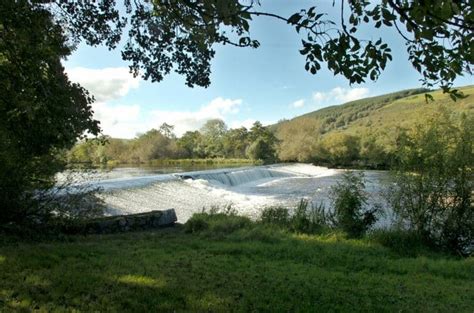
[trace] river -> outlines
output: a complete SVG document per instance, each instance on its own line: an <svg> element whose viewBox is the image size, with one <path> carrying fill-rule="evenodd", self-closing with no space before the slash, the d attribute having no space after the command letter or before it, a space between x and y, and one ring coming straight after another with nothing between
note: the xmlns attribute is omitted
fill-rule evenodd
<svg viewBox="0 0 474 313"><path fill-rule="evenodd" d="M255 218L259 216L263 208L270 206L279 206L294 208L301 199L305 198L315 205L323 203L326 207L330 207L329 194L330 188L340 180L344 170L332 169L305 164L298 163L294 164L281 164L266 166L248 166L231 168L227 167L218 169L186 168L121 167L99 172L95 175L89 176L86 180L88 184L94 187L99 187L102 191L100 196L104 201L107 207L107 214L113 215L143 212L175 208L179 222L185 222L193 213L214 207L222 208L230 205L240 214ZM366 190L372 204L377 203L383 204L382 187L387 178L386 172L380 171L364 171L366 182ZM382 223L386 224L388 217L382 217Z"/></svg>

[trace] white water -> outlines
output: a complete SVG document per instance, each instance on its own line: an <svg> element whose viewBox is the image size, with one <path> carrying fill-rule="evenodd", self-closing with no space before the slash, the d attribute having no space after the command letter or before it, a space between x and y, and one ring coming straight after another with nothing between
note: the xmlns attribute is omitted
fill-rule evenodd
<svg viewBox="0 0 474 313"><path fill-rule="evenodd" d="M256 219L264 207L277 205L292 208L303 198L310 200L313 204L323 203L328 206L328 194L330 187L337 182L343 171L324 168L306 164L293 164L289 165L279 165L225 169L169 174L120 177L95 181L94 185L103 188L102 197L107 205L109 214L126 214L175 208L179 222L185 222L193 213L216 206L223 207L230 205L240 213ZM379 197L378 178L384 175L380 172L370 171L366 173L368 191L374 196Z"/></svg>

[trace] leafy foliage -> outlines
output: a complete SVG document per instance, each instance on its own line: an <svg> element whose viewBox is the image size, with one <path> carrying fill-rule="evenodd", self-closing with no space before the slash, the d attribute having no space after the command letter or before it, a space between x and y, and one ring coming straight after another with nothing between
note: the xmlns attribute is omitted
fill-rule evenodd
<svg viewBox="0 0 474 313"><path fill-rule="evenodd" d="M301 199L299 203L291 213L288 208L278 207L269 207L264 209L261 213L259 221L264 224L275 225L292 232L310 234L321 232L330 226L330 214L326 210L323 205L315 206L305 199Z"/></svg>
<svg viewBox="0 0 474 313"><path fill-rule="evenodd" d="M90 45L104 44L111 49L116 47L127 28L128 34L121 58L130 62L131 71L153 81L160 81L173 70L186 77L186 84L191 87L195 85L207 87L210 83L211 61L215 55L214 44L229 44L239 47L257 47L261 44L250 36L252 18L262 17L271 18L286 23L295 29L302 41L301 53L306 59L305 70L313 74L319 72L324 62L327 68L336 75L342 75L351 83L362 83L368 79L376 80L392 58L391 49L381 38L364 38L359 35L359 29L369 27L375 30L384 27L395 28L407 46L408 59L423 78L423 84L427 87L439 84L455 98L462 96L456 89L449 90L456 77L472 72L473 58L472 46L474 25L472 3L468 1L414 1L388 0L380 2L368 1L340 1L340 17L330 17L315 6L303 9L288 17L259 10L261 2L252 0L247 2L235 0L205 1L172 0L147 2L124 0L125 10L119 8L115 1L73 3L58 1L47 4L33 2L36 6L45 7L55 14L57 23L68 29L71 37L76 43L83 39Z"/></svg>
<svg viewBox="0 0 474 313"><path fill-rule="evenodd" d="M359 237L362 235L376 222L378 209L377 207L367 208L368 199L364 189L365 189L365 184L363 172L348 172L343 175L342 181L331 187L331 194L330 194L334 210L333 217L335 226L339 227L349 234L350 236Z"/></svg>
<svg viewBox="0 0 474 313"><path fill-rule="evenodd" d="M51 14L42 8L25 1L5 1L1 3L0 18L0 114L0 191L0 222L22 219L27 215L34 215L37 208L33 196L35 189L49 187L53 182L53 175L62 167L60 149L72 147L78 138L88 132L98 135L99 129L98 122L92 119L91 98L85 89L70 82L64 72L61 59L70 54L71 50L66 44L66 38L61 27L53 23Z"/></svg>
<svg viewBox="0 0 474 313"><path fill-rule="evenodd" d="M215 236L221 236L228 235L239 230L249 227L252 223L248 217L238 216L230 205L222 210L218 208L212 208L208 211L203 210L203 212L195 214L185 223L184 228L186 233L203 233Z"/></svg>
<svg viewBox="0 0 474 313"><path fill-rule="evenodd" d="M227 125L220 119L209 120L199 131L188 131L178 138L173 132L173 126L165 123L158 130L153 129L130 140L104 137L97 140L89 140L78 143L68 153L68 159L70 163L116 164L121 163L146 163L154 160L196 158L238 158L243 159L248 157L255 161L275 162L276 158L275 148L277 141L272 132L257 121L250 131L243 127L238 129L227 129Z"/></svg>
<svg viewBox="0 0 474 313"><path fill-rule="evenodd" d="M472 116L463 115L459 121L455 121L446 111L441 111L431 118L428 123L416 125L414 129L402 131L398 139L397 160L394 179L396 183L391 190L391 200L394 210L405 225L426 239L459 253L465 253L467 248L473 244L474 232L474 210L473 203L474 175L473 171L474 161L474 120Z"/></svg>

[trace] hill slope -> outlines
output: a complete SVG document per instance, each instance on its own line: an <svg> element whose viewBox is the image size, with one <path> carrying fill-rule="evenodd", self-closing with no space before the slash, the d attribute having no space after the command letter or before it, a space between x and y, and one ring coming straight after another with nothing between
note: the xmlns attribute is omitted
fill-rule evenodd
<svg viewBox="0 0 474 313"><path fill-rule="evenodd" d="M434 101L426 102L424 89L413 89L354 101L341 105L329 107L297 117L289 121L285 121L272 126L281 142L279 153L280 159L284 161L312 161L320 159L321 151L321 144L337 147L345 147L345 151L340 153L352 154L352 159L356 153L363 160L365 150L378 150L370 152L379 154L382 159L392 149L398 128L409 128L422 121L440 109L440 107L445 107L452 115L459 116L462 112L470 115L474 114L474 86L467 86L459 89L468 97L455 102L450 99L448 95L438 91L428 92L434 97ZM340 160L342 164L345 160Z"/></svg>

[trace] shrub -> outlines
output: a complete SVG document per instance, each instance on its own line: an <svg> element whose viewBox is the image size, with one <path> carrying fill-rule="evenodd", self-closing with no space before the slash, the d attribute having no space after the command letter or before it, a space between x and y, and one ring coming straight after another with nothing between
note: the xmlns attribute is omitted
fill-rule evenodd
<svg viewBox="0 0 474 313"><path fill-rule="evenodd" d="M368 200L365 190L365 185L364 174L361 172L347 172L343 175L343 179L330 189L330 197L333 204L334 211L332 215L332 219L335 226L339 227L350 236L355 237L359 237L365 233L376 221L377 219L376 215L378 211L377 207L371 208L367 208Z"/></svg>
<svg viewBox="0 0 474 313"><path fill-rule="evenodd" d="M310 218L308 210L309 206L309 202L305 199L301 199L296 208L291 218L290 225L290 229L293 231L303 233L310 233L314 230Z"/></svg>
<svg viewBox="0 0 474 313"><path fill-rule="evenodd" d="M240 229L246 228L252 224L251 220L247 217L237 215L235 210L231 206L227 206L223 209L216 207L212 207L207 213L204 209L202 213L195 213L184 225L185 232L194 233L204 232L210 235L218 235L218 236L230 234Z"/></svg>
<svg viewBox="0 0 474 313"><path fill-rule="evenodd" d="M273 224L255 224L254 227L246 228L239 231L234 234L236 235L231 238L236 241L258 241L268 243L276 243L282 240L284 238L285 230Z"/></svg>
<svg viewBox="0 0 474 313"><path fill-rule="evenodd" d="M205 213L196 213L192 215L192 217L184 224L184 228L185 232L190 233L195 233L200 232L209 228L209 224L206 220L207 214Z"/></svg>
<svg viewBox="0 0 474 313"><path fill-rule="evenodd" d="M414 231L432 243L456 253L468 254L474 243L474 210L472 196L472 191L474 187L474 154L473 150L474 132L474 121L472 117L462 116L460 123L455 123L447 111L440 111L426 122L411 130L402 130L398 138L397 159L393 173L394 183L390 189L389 201L402 224Z"/></svg>
<svg viewBox="0 0 474 313"><path fill-rule="evenodd" d="M379 229L371 232L369 236L369 240L376 242L390 249L400 255L413 257L419 255L423 253L430 252L430 243L425 241L418 233L413 231L396 228L391 229Z"/></svg>
<svg viewBox="0 0 474 313"><path fill-rule="evenodd" d="M289 222L290 214L289 216L289 211L287 208L279 207L268 207L270 208L265 208L262 212L260 217L260 221L265 224L273 224L281 226L288 226Z"/></svg>
<svg viewBox="0 0 474 313"><path fill-rule="evenodd" d="M322 205L316 206L310 205L309 201L305 199L301 199L291 216L288 209L280 207L272 207L264 209L261 214L260 221L265 224L276 225L289 230L289 231L301 233L314 233L319 232L323 228L328 226L329 222L328 216L325 211L325 209Z"/></svg>

